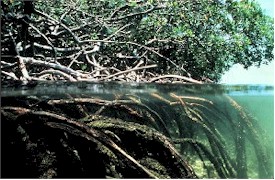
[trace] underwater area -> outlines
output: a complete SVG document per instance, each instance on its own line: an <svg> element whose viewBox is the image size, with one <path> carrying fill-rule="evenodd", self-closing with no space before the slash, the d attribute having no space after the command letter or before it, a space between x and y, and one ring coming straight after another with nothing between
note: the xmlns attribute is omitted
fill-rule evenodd
<svg viewBox="0 0 275 180"><path fill-rule="evenodd" d="M241 85L237 86L205 84L179 84L115 83L59 82L49 83L45 82L26 86L5 85L2 89L1 95L2 169L2 176L16 178L20 177L59 178L91 177L96 178L266 178L274 178L274 86L256 85Z"/></svg>

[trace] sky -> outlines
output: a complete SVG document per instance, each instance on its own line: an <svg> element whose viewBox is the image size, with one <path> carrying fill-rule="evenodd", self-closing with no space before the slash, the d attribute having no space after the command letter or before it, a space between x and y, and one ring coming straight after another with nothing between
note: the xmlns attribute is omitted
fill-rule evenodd
<svg viewBox="0 0 275 180"><path fill-rule="evenodd" d="M258 84L273 85L274 87L274 60L268 65L263 65L262 64L260 68L255 67L251 67L246 70L240 65L235 65L227 72L223 75L221 80L220 83L223 84ZM256 0L260 5L266 14L272 17L274 17L274 0Z"/></svg>

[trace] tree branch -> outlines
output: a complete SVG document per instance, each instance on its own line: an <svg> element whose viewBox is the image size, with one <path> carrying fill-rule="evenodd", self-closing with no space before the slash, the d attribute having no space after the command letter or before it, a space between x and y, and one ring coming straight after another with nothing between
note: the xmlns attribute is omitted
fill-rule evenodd
<svg viewBox="0 0 275 180"><path fill-rule="evenodd" d="M160 79L169 78L175 78L184 80L191 83L202 84L204 83L200 81L198 81L196 80L188 77L176 75L162 75L164 76L159 76L151 79L150 82L154 82Z"/></svg>
<svg viewBox="0 0 275 180"><path fill-rule="evenodd" d="M39 60L33 59L35 58L28 57L24 57L18 56L19 60L24 63L33 64L42 66L51 68L59 70L73 76L75 78L85 78L83 77L88 78L87 75L83 74L70 68L68 68L65 66L58 64L47 62Z"/></svg>
<svg viewBox="0 0 275 180"><path fill-rule="evenodd" d="M116 18L109 18L105 20L108 21L112 21L110 22L114 21L118 21L128 18L135 16L146 14L147 14L153 11L158 10L164 8L161 6L152 6L151 8L145 11L136 13L131 13L127 15Z"/></svg>
<svg viewBox="0 0 275 180"><path fill-rule="evenodd" d="M109 76L99 79L99 81L106 80L119 75L127 73L134 71L135 71L143 69L147 69L157 67L157 65L155 64L151 65L145 66L133 68L128 70L118 72Z"/></svg>

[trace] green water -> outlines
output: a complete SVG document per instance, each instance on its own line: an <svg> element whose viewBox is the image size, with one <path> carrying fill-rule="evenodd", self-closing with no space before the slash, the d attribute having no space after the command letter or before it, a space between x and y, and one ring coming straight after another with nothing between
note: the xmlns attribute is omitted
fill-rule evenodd
<svg viewBox="0 0 275 180"><path fill-rule="evenodd" d="M108 83L82 83L44 83L31 87L6 87L2 88L2 106L17 106L17 104L11 102L19 102L18 106L24 106L41 109L39 103L54 99L58 101L63 98L83 98L92 100L88 107L100 102L103 108L99 112L103 115L107 114L111 116L106 107L113 106L119 108L120 106L127 107L124 111L132 110L132 114L137 114L145 120L150 119L153 121L135 121L130 118L125 118L129 121L148 125L170 137L171 141L175 142L175 146L184 159L188 161L200 178L221 178L219 177L240 178L273 178L274 156L274 98L273 87L269 86L236 86L169 84L130 84ZM120 112L113 112L115 118L124 118L128 116ZM95 112L85 112L92 115ZM230 100L227 96L231 97L234 100ZM240 107L235 104L234 99ZM243 169L247 174L242 173ZM35 100L36 104L32 104Z"/></svg>
<svg viewBox="0 0 275 180"><path fill-rule="evenodd" d="M269 158L273 161L272 162L271 166L274 167L274 95L270 94L266 95L268 94L261 95L261 93L256 94L252 93L254 95L250 95L249 92L247 93L242 95L234 96L230 96L239 103L247 112L249 114L252 116L263 130L263 135L261 140L266 147L266 149L270 154ZM247 151L247 154L251 161L249 164L252 167L256 168L254 164L254 163L258 161L255 157L255 155L252 149L251 149ZM250 175L251 173L251 178L257 178L257 174L254 173L256 172L249 171Z"/></svg>
<svg viewBox="0 0 275 180"><path fill-rule="evenodd" d="M255 95L251 96L249 95L245 95L243 96L232 96L233 100L234 99L250 113L257 121L263 129L264 129L273 144L274 138L274 96L272 95Z"/></svg>

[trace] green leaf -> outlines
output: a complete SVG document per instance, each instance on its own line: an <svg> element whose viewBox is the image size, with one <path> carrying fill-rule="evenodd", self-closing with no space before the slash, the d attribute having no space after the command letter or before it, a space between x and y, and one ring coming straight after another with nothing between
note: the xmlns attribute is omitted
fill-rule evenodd
<svg viewBox="0 0 275 180"><path fill-rule="evenodd" d="M87 68L87 64L82 64L81 67L81 68L84 72Z"/></svg>

